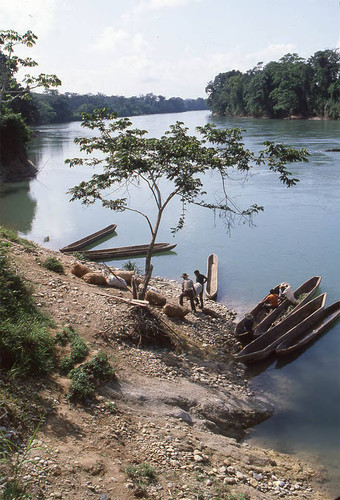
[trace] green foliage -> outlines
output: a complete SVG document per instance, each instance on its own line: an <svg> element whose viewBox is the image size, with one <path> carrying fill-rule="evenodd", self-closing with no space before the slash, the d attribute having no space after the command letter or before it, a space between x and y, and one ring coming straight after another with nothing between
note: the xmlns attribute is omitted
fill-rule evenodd
<svg viewBox="0 0 340 500"><path fill-rule="evenodd" d="M55 353L53 340L49 333L49 329L53 324L51 320L39 312L34 303L30 289L26 286L22 280L13 270L7 252L8 248L0 243L0 355L2 364L6 370L10 371L12 376L50 372L55 365Z"/></svg>
<svg viewBox="0 0 340 500"><path fill-rule="evenodd" d="M0 226L0 239L5 238L5 239L22 245L26 248L28 249L32 249L36 248L36 245L32 242L28 240L22 238L18 236L16 232L3 226ZM0 240L0 244L5 244L5 242Z"/></svg>
<svg viewBox="0 0 340 500"><path fill-rule="evenodd" d="M47 258L46 258L42 265L43 265L43 267L49 270L57 273L62 274L64 273L64 270L62 265L59 260L53 257L49 257Z"/></svg>
<svg viewBox="0 0 340 500"><path fill-rule="evenodd" d="M156 472L153 466L148 463L142 462L144 463L139 464L135 466L129 464L126 468L126 472L129 477L134 483L140 487L155 482L157 477Z"/></svg>
<svg viewBox="0 0 340 500"><path fill-rule="evenodd" d="M41 74L35 77L26 73L22 80L21 85L16 81L16 75L21 68L36 67L37 63L29 57L23 58L15 54L15 49L19 46L25 46L29 48L33 47L36 43L37 37L33 32L29 30L25 33L21 35L13 30L0 30L0 107L5 103L10 103L16 99L29 99L31 90L36 88L43 87L46 89L61 85L61 81L54 75Z"/></svg>
<svg viewBox="0 0 340 500"><path fill-rule="evenodd" d="M55 338L55 343L63 346L70 342L71 346L71 351L69 355L64 357L60 363L60 368L63 373L68 374L75 364L80 362L84 360L88 353L88 348L85 342L79 334L72 329L65 327L62 331L57 334Z"/></svg>
<svg viewBox="0 0 340 500"><path fill-rule="evenodd" d="M107 355L104 353L100 352L93 358L70 371L68 375L72 382L69 394L69 399L77 401L83 401L94 396L96 387L101 383L109 380L114 377L114 371L109 362Z"/></svg>
<svg viewBox="0 0 340 500"><path fill-rule="evenodd" d="M304 149L296 150L268 142L264 143L265 148L257 154L246 149L243 142L242 131L238 129L222 129L210 124L203 127L197 127L197 136L191 136L182 122L178 122L170 127L160 139L147 136L147 130L132 129L132 122L126 118L118 119L116 114L112 114L103 109L85 116L82 126L96 132L95 136L74 139L80 150L87 156L65 160L71 167L87 165L91 167L101 167L100 173L95 173L90 180L84 181L69 190L71 201L80 200L87 206L99 200L103 207L119 212L129 210L143 216L151 232L150 248L146 257L145 270L146 275L151 268L151 255L164 211L176 196L183 206L174 233L184 226L186 206L191 203L214 211L225 217L229 228L235 216L251 223L251 216L264 208L254 205L242 210L229 198L226 188L230 178L230 171L237 171L246 177L251 168L261 165L267 165L269 169L278 173L282 182L288 186L294 185L298 180L285 168L288 162L307 161L308 152ZM148 214L129 205L132 198L128 195L129 185L144 185L150 192L154 205ZM219 181L219 191L207 193L204 186L204 175L213 172ZM115 194L116 198L110 198L111 193Z"/></svg>
<svg viewBox="0 0 340 500"><path fill-rule="evenodd" d="M207 102L211 110L218 115L239 116L266 116L270 118L284 118L295 116L306 118L315 116L340 119L340 107L339 103L340 91L339 75L340 67L340 51L336 50L330 50L318 51L306 61L296 54L286 54L278 62L272 61L262 68L262 63L244 73L235 70L219 74L207 85L206 90L208 97Z"/></svg>
<svg viewBox="0 0 340 500"><path fill-rule="evenodd" d="M151 93L137 97L109 96L103 94L91 95L93 94L81 95L73 93L59 94L55 90L42 94L33 94L33 102L38 113L38 117L35 122L40 124L65 122L75 120L81 120L83 113L92 113L96 109L105 107L111 112L116 112L118 116L134 116L143 114L147 114L180 112L196 110L208 109L204 98L192 99L170 98L169 100L162 96L157 96Z"/></svg>
<svg viewBox="0 0 340 500"><path fill-rule="evenodd" d="M140 270L136 262L128 260L123 266L123 269L129 271L133 271L138 274L139 272L140 274Z"/></svg>
<svg viewBox="0 0 340 500"><path fill-rule="evenodd" d="M23 479L23 468L26 464L35 462L29 456L30 453L41 448L35 445L35 437L38 431L40 424L38 424L33 433L26 446L21 447L16 443L6 438L1 430L0 433L1 440L0 457L0 462L8 471L10 479L5 483L1 498L4 500L14 500L27 498L31 498L29 491L29 483Z"/></svg>

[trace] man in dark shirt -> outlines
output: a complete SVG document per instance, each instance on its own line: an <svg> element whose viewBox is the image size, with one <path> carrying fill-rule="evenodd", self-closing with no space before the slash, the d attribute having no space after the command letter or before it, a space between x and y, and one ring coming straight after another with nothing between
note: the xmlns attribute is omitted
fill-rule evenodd
<svg viewBox="0 0 340 500"><path fill-rule="evenodd" d="M196 283L198 283L202 285L202 288L200 293L199 294L199 301L197 297L196 298L197 305L200 301L200 305L203 310L203 297L204 285L207 281L207 277L200 273L199 270L195 270L194 273L196 277Z"/></svg>

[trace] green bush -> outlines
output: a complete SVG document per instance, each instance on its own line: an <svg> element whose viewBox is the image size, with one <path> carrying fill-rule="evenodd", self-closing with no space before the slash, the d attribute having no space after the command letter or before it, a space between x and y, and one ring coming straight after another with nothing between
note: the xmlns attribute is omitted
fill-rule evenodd
<svg viewBox="0 0 340 500"><path fill-rule="evenodd" d="M133 271L138 274L140 274L141 271L136 262L128 260L123 266L123 269L129 271Z"/></svg>
<svg viewBox="0 0 340 500"><path fill-rule="evenodd" d="M126 468L126 472L130 479L140 487L146 484L149 484L156 481L156 473L154 468L149 464L144 462L135 466L129 465Z"/></svg>
<svg viewBox="0 0 340 500"><path fill-rule="evenodd" d="M114 371L109 362L107 355L101 352L96 355L95 357L70 371L68 375L72 382L68 397L72 400L84 401L86 398L93 397L97 386L101 383L109 380L114 377Z"/></svg>
<svg viewBox="0 0 340 500"><path fill-rule="evenodd" d="M56 343L62 345L66 345L69 341L71 345L71 351L69 355L63 358L60 364L60 368L62 373L68 374L75 364L80 362L84 360L88 353L88 348L84 340L80 337L78 333L71 328L65 327L62 332L60 332L56 335L55 340Z"/></svg>
<svg viewBox="0 0 340 500"><path fill-rule="evenodd" d="M1 241L0 246L0 353L1 365L12 372L12 376L26 374L34 374L51 371L55 363L55 349L53 340L48 331L54 323L40 312L35 306L30 289L14 271L7 253L8 249Z"/></svg>
<svg viewBox="0 0 340 500"><path fill-rule="evenodd" d="M53 257L49 257L47 258L46 258L42 265L45 269L61 274L65 273L62 265L59 260Z"/></svg>
<svg viewBox="0 0 340 500"><path fill-rule="evenodd" d="M2 322L0 328L0 353L1 365L12 372L12 376L22 375L26 374L35 375L41 373L48 373L55 367L55 347L53 339L49 332L49 327L40 320L27 314L21 317L14 322L10 318Z"/></svg>

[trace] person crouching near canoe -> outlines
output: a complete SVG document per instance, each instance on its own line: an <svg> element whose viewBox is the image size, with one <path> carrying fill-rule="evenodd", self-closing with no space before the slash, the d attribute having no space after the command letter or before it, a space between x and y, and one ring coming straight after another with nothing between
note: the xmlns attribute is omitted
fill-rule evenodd
<svg viewBox="0 0 340 500"><path fill-rule="evenodd" d="M182 307L183 305L183 301L184 297L188 297L190 301L192 311L195 312L196 310L194 302L194 294L195 296L194 288L194 284L192 280L189 277L187 273L183 273L182 276L183 279L182 284L182 291L179 297L179 302Z"/></svg>
<svg viewBox="0 0 340 500"><path fill-rule="evenodd" d="M277 293L276 294L274 289L271 289L269 294L267 295L263 301L263 308L267 310L271 310L276 308L279 305L280 299L279 295Z"/></svg>

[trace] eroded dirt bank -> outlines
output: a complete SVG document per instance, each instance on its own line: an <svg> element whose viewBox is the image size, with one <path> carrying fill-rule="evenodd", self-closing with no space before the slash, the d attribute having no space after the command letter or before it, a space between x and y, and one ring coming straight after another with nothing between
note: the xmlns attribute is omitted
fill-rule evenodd
<svg viewBox="0 0 340 500"><path fill-rule="evenodd" d="M89 357L100 350L109 353L117 378L111 383L100 387L98 398L83 405L71 404L66 396L71 380L56 374L47 384L35 383L31 389L40 392L49 410L45 424L39 430L37 438L42 448L34 451L34 461L25 472L27 480L32 481L38 498L122 500L143 496L156 499L237 499L267 499L282 497L331 500L332 496L328 493L326 472L314 469L294 457L238 443L249 427L269 417L274 409L269 402L250 392L243 365L235 363L230 354L235 346L233 331L235 314L221 305L210 302L206 304L216 317L189 313L183 321L169 319L155 306L150 309L170 331L170 343L161 346L145 345L138 333L138 308L112 296L130 297L130 293L88 284L71 274L70 269L76 259L41 248L29 251L18 244L12 244L12 253L18 273L32 283L37 304L54 318L60 329L67 324L78 331L90 347ZM180 287L177 283L156 278L151 283L172 301L176 302ZM135 481L130 469L144 463L151 466L157 475L152 481ZM45 270L40 263L48 256L55 256L62 262L65 273L61 275ZM1 423L7 433L21 432L4 419Z"/></svg>

